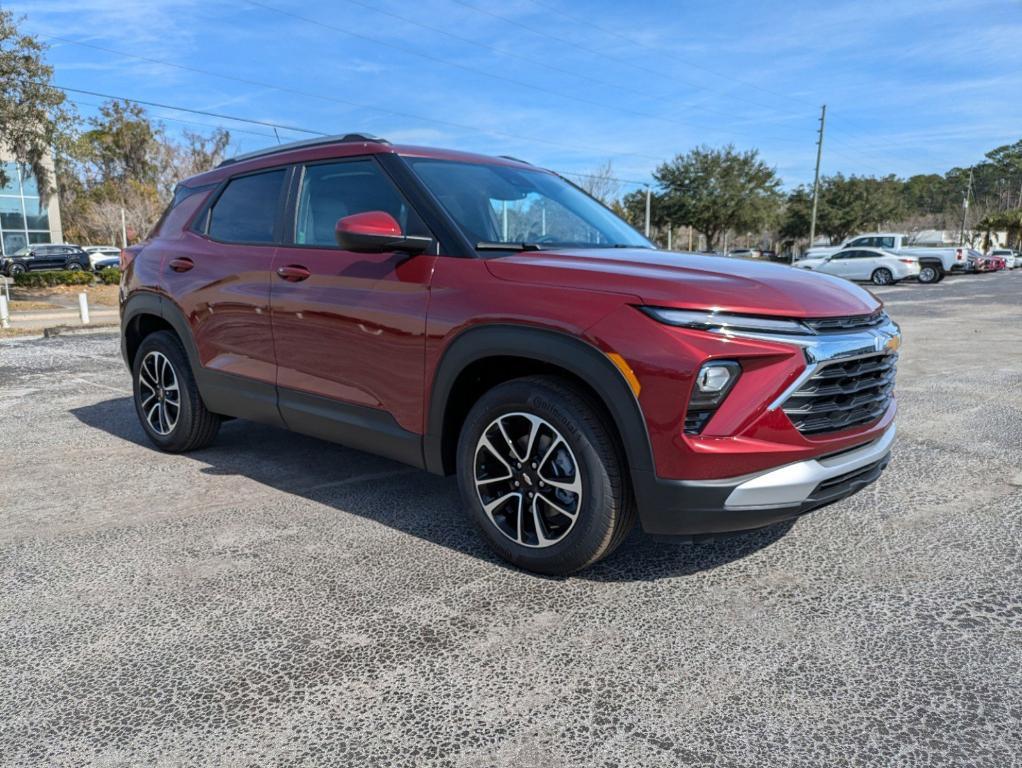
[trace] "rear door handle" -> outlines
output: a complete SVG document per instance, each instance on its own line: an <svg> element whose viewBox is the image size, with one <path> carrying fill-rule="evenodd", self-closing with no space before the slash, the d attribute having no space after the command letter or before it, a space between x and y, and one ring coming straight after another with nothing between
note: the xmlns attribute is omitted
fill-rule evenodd
<svg viewBox="0 0 1022 768"><path fill-rule="evenodd" d="M171 259L168 266L174 271L180 273L186 272L194 267L194 263L191 259L184 257Z"/></svg>
<svg viewBox="0 0 1022 768"><path fill-rule="evenodd" d="M311 273L308 269L300 265L280 266L276 271L279 277L290 282L300 282L310 277Z"/></svg>

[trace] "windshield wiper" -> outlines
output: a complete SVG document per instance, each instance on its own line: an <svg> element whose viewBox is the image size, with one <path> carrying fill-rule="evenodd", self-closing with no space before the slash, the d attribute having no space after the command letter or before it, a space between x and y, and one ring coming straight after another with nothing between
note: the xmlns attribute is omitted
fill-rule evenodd
<svg viewBox="0 0 1022 768"><path fill-rule="evenodd" d="M474 246L478 250L501 250L524 251L537 251L542 250L542 246L536 243L520 242L511 242L507 243L493 242L479 242Z"/></svg>

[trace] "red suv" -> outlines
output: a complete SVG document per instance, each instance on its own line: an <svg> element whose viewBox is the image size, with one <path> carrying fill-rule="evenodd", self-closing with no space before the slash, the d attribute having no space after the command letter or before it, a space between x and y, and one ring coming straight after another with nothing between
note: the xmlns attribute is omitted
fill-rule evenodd
<svg viewBox="0 0 1022 768"><path fill-rule="evenodd" d="M465 505L484 536L501 556L526 569L555 574L572 572L603 558L622 541L637 516L647 533L691 535L747 530L797 516L854 493L878 477L888 460L895 431L894 375L901 333L871 294L843 280L774 264L659 251L612 212L554 173L515 160L404 146L357 134L279 147L234 159L182 183L149 240L125 251L121 299L123 355L133 374L136 410L150 440L166 452L200 449L214 439L223 416L253 419L386 456L440 474L457 474Z"/></svg>

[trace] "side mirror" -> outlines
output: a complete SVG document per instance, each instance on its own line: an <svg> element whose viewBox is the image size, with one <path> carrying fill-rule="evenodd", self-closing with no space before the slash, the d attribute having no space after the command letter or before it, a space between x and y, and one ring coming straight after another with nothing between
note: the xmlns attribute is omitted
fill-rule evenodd
<svg viewBox="0 0 1022 768"><path fill-rule="evenodd" d="M338 246L349 251L365 253L381 253L393 251L402 251L410 253L419 253L429 248L433 241L431 237L411 236L404 235L398 222L392 215L383 211L369 211L343 217L336 222L335 233Z"/></svg>

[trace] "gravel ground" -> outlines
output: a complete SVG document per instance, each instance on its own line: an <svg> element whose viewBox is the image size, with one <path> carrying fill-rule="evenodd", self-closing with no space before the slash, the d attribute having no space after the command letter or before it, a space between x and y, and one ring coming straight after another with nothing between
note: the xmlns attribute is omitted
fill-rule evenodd
<svg viewBox="0 0 1022 768"><path fill-rule="evenodd" d="M112 333L0 343L0 762L7 765L230 765L317 764L361 766L1022 765L1022 349L1020 272L881 289L906 337L899 377L900 433L891 467L874 487L790 525L700 545L649 540L637 532L611 559L570 580L540 579L495 562L465 524L453 482L353 451L244 422L227 423L214 447L188 456L159 455L145 443L129 399L129 382Z"/></svg>

